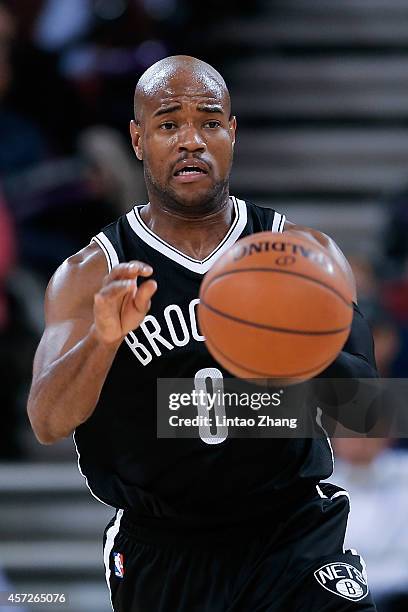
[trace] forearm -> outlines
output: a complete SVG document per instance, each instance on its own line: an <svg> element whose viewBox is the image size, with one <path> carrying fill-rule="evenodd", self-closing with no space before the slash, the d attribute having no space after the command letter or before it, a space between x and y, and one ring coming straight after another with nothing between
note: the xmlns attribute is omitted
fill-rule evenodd
<svg viewBox="0 0 408 612"><path fill-rule="evenodd" d="M378 373L375 365L367 360L363 355L350 353L343 349L336 359L324 372L324 376L320 377L335 379L333 378L339 378L343 379L350 378L378 378Z"/></svg>
<svg viewBox="0 0 408 612"><path fill-rule="evenodd" d="M53 362L34 378L28 401L28 412L33 429L39 441L45 444L50 444L69 435L79 425L88 419L94 411L103 385L117 351L119 344L113 345L108 345L99 341L92 327L86 336L61 357Z"/></svg>
<svg viewBox="0 0 408 612"><path fill-rule="evenodd" d="M378 375L374 352L374 344L371 331L363 315L356 304L353 304L353 319L350 334L341 352L331 365L323 371L319 377L326 378L376 378Z"/></svg>
<svg viewBox="0 0 408 612"><path fill-rule="evenodd" d="M374 354L374 345L371 331L358 306L354 304L354 313L351 331L348 339L343 349L331 365L322 372L316 380L315 390L319 404L325 413L355 431L368 431L376 420L378 404L373 402L372 383L368 387L360 380L378 378L378 374Z"/></svg>

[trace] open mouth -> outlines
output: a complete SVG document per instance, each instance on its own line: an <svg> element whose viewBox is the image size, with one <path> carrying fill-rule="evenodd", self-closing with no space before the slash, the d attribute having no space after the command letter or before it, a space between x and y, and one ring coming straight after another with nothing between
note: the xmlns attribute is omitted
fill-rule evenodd
<svg viewBox="0 0 408 612"><path fill-rule="evenodd" d="M173 179L178 183L193 183L204 180L209 174L207 165L204 161L192 159L185 159L178 163L175 167L173 175Z"/></svg>
<svg viewBox="0 0 408 612"><path fill-rule="evenodd" d="M174 176L186 176L194 174L207 174L207 172L203 169L197 166L191 165L183 167L175 172Z"/></svg>

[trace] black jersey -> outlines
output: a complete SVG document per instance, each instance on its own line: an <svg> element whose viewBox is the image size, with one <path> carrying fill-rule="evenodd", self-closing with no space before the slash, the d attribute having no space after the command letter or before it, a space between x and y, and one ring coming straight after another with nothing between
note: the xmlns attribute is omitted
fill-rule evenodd
<svg viewBox="0 0 408 612"><path fill-rule="evenodd" d="M200 262L182 253L153 233L142 220L139 205L107 227L93 239L103 250L110 270L116 264L136 259L151 265L159 288L152 299L151 309L138 329L128 335L118 351L104 385L96 409L90 418L76 429L74 436L79 456L79 466L93 494L102 501L116 508L125 509L142 522L159 519L186 524L209 525L237 522L259 516L278 516L286 506L332 473L332 453L327 439L227 439L218 444L208 444L204 439L157 439L156 406L156 379L161 378L194 378L197 372L215 367L224 375L231 377L209 354L197 323L196 312L201 281L216 259L243 236L262 231L283 231L285 216L270 209L265 209L232 197L235 213L233 222L227 234L215 250Z"/></svg>

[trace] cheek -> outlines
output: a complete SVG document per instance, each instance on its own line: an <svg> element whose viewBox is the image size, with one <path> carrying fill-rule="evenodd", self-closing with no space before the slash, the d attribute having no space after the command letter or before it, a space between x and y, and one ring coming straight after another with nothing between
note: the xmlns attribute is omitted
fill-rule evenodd
<svg viewBox="0 0 408 612"><path fill-rule="evenodd" d="M155 170L155 174L162 175L167 173L170 157L170 153L174 146L175 137L174 136L166 138L154 135L145 141L144 156L145 160L151 168Z"/></svg>
<svg viewBox="0 0 408 612"><path fill-rule="evenodd" d="M217 164L220 174L224 174L228 172L232 162L233 153L233 149L230 138L227 134L224 138L218 140L218 142L214 144L214 156L217 160Z"/></svg>

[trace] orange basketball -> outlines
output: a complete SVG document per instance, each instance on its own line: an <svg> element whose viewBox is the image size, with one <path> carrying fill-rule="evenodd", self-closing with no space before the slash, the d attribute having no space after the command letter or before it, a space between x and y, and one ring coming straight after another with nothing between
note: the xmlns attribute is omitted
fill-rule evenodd
<svg viewBox="0 0 408 612"><path fill-rule="evenodd" d="M248 236L240 240L218 260L204 278L200 290L199 323L209 351L219 363L236 376L243 378L275 378L290 384L311 378L321 372L336 358L348 337L353 316L352 289L344 271L323 246L295 232L288 231L283 233L262 232Z"/></svg>

